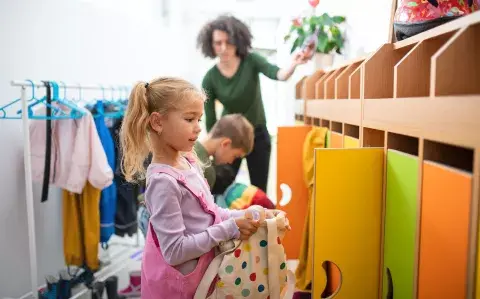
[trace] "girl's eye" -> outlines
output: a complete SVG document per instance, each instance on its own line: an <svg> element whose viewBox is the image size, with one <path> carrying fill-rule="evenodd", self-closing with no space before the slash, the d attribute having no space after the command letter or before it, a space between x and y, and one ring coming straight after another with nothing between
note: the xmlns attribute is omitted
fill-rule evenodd
<svg viewBox="0 0 480 299"><path fill-rule="evenodd" d="M192 118L191 118L184 119L188 122L191 122L195 119Z"/></svg>

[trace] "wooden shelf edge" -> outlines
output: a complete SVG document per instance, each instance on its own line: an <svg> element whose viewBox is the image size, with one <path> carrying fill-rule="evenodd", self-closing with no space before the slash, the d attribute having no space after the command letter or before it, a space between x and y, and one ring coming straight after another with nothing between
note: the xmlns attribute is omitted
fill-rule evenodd
<svg viewBox="0 0 480 299"><path fill-rule="evenodd" d="M360 126L361 118L361 100L326 100L318 99L316 100L311 100L307 101L306 105L307 117L326 119L330 121L340 122Z"/></svg>
<svg viewBox="0 0 480 299"><path fill-rule="evenodd" d="M480 95L472 96L410 98L368 99L364 99L362 126L374 129L387 131L454 145L472 148L476 148L480 147L480 137L477 130L480 126L480 107L478 104L480 100Z"/></svg>
<svg viewBox="0 0 480 299"><path fill-rule="evenodd" d="M480 22L480 10L469 15L461 17L457 19L429 30L416 35L404 40L394 43L394 49L399 49L416 43L423 40L429 39L436 36L453 31L457 30L469 25L475 24Z"/></svg>

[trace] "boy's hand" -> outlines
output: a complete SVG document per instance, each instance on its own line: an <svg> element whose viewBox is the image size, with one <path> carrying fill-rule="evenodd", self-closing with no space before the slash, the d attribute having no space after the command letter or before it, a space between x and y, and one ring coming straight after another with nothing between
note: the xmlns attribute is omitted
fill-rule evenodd
<svg viewBox="0 0 480 299"><path fill-rule="evenodd" d="M254 234L258 229L260 225L258 221L259 220L247 219L243 217L242 217L240 218L236 218L235 221L236 224L239 229L240 233L240 235L239 239L242 240L248 240L250 236Z"/></svg>

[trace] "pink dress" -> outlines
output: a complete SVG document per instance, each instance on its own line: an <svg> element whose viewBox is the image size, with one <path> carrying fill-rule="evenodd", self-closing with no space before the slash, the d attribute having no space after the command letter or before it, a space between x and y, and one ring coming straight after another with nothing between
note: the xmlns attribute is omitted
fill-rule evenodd
<svg viewBox="0 0 480 299"><path fill-rule="evenodd" d="M182 171L168 166L155 166L147 177L151 180L153 175L162 176L162 180L173 179L177 182L179 188L196 198L196 202L189 201L190 205L196 204L198 209L202 209L203 216L210 216L210 225L205 231L194 234L185 231L173 239L177 240L183 238L190 240L173 244L167 238L169 233L162 233L171 231L175 225L167 222L154 223L155 211L150 211L152 215L148 228L142 263L141 284L141 299L159 299L163 298L174 299L189 299L193 298L196 290L205 272L215 255L215 246L221 241L230 239L238 235L238 229L230 215L226 215L225 211L217 207L212 201L206 199L210 196L208 186L201 175L192 166L195 176L190 176L188 181ZM189 210L194 210L194 206L187 208L183 206L182 213L186 222ZM176 257L173 248L183 252L183 258ZM166 196L169 197L156 200L168 200L169 204L177 199L172 196ZM168 218L169 214L161 207L162 211L161 218ZM160 243L165 244L170 250L162 251ZM196 251L198 259L189 257L189 255L195 255ZM161 234L157 237L156 229ZM147 207L150 202L147 196ZM197 254L202 251L208 253ZM174 262L177 266L170 266Z"/></svg>

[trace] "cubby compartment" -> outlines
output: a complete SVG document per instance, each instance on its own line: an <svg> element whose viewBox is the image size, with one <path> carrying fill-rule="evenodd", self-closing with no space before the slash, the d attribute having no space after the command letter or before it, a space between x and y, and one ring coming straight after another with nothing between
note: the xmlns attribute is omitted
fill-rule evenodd
<svg viewBox="0 0 480 299"><path fill-rule="evenodd" d="M327 78L324 83L324 91L325 89L324 98L327 99L335 99L335 86L336 80L346 67L346 65L335 70L332 74L332 75Z"/></svg>
<svg viewBox="0 0 480 299"><path fill-rule="evenodd" d="M363 147L381 147L383 148L385 144L385 132L380 130L363 127Z"/></svg>
<svg viewBox="0 0 480 299"><path fill-rule="evenodd" d="M399 49L394 49L393 44L385 44L380 48L371 56L367 58L363 66L364 68L364 87L363 91L365 99L392 98L394 94L394 66L412 49L414 45L409 45Z"/></svg>
<svg viewBox="0 0 480 299"><path fill-rule="evenodd" d="M377 298L379 289L380 265L380 245L381 235L383 170L384 152L382 148L336 149L315 149L315 170L313 228L313 278L312 285L313 291L312 298L323 298L322 294L325 289L333 296L327 298ZM324 268L325 263L337 266Z"/></svg>
<svg viewBox="0 0 480 299"><path fill-rule="evenodd" d="M394 67L394 98L411 97L428 97L430 94L430 82L431 58L448 40L454 34L451 32L433 38L421 41L412 48Z"/></svg>
<svg viewBox="0 0 480 299"><path fill-rule="evenodd" d="M315 98L318 99L324 99L325 97L325 86L324 84L327 79L333 74L334 70L327 72L323 75L323 76L319 78L315 84Z"/></svg>
<svg viewBox="0 0 480 299"><path fill-rule="evenodd" d="M360 146L360 139L359 126L344 123L344 148L359 148Z"/></svg>
<svg viewBox="0 0 480 299"><path fill-rule="evenodd" d="M383 295L383 299L394 290L394 298L415 298L414 289L416 250L416 236L418 211L418 183L419 167L418 148L419 142L417 138L392 133L388 133L387 140L388 149L387 154L385 199L384 238ZM390 281L387 273L391 276Z"/></svg>
<svg viewBox="0 0 480 299"><path fill-rule="evenodd" d="M472 190L473 150L431 141L424 140L424 155L422 179L422 189L418 278L418 299L441 298L466 298L467 273L469 238L469 229L471 210Z"/></svg>
<svg viewBox="0 0 480 299"><path fill-rule="evenodd" d="M363 65L362 63L361 65L356 68L349 77L349 93L348 98L351 99L360 99L361 93L361 72Z"/></svg>
<svg viewBox="0 0 480 299"><path fill-rule="evenodd" d="M446 44L441 47L439 51L432 56L431 79L431 95L434 96L480 95L480 86L479 82L480 74L480 57L478 54L480 47L480 23L467 26L458 30Z"/></svg>
<svg viewBox="0 0 480 299"><path fill-rule="evenodd" d="M323 76L325 72L322 70L318 70L313 74L311 75L306 77L304 84L304 99L306 100L310 100L315 99L316 95L316 93L315 86L317 81Z"/></svg>
<svg viewBox="0 0 480 299"><path fill-rule="evenodd" d="M391 132L388 132L387 141L388 148L393 150L398 151L418 157L419 149L419 142L418 138Z"/></svg>
<svg viewBox="0 0 480 299"><path fill-rule="evenodd" d="M343 124L339 122L333 121L331 123L331 128L332 132L338 133L339 134L343 134Z"/></svg>
<svg viewBox="0 0 480 299"><path fill-rule="evenodd" d="M331 148L343 148L343 124L338 122L333 121L332 120L331 125L330 143L329 146Z"/></svg>
<svg viewBox="0 0 480 299"><path fill-rule="evenodd" d="M312 125L313 123L313 118L308 116L305 116L304 119L306 125Z"/></svg>
<svg viewBox="0 0 480 299"><path fill-rule="evenodd" d="M321 122L321 127L331 128L330 127L330 121L325 119L322 119Z"/></svg>
<svg viewBox="0 0 480 299"><path fill-rule="evenodd" d="M296 83L295 90L295 98L298 99L303 99L304 97L303 93L304 85L304 81L307 77L308 76L304 76L303 78Z"/></svg>
<svg viewBox="0 0 480 299"><path fill-rule="evenodd" d="M353 63L344 68L344 70L339 74L335 80L335 99L348 99L349 97L349 79L351 74L359 67L363 60L361 60Z"/></svg>
<svg viewBox="0 0 480 299"><path fill-rule="evenodd" d="M320 119L319 118L315 118L314 116L313 121L313 125L316 126L320 126Z"/></svg>

